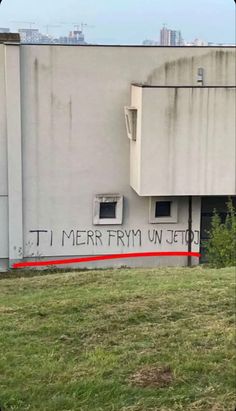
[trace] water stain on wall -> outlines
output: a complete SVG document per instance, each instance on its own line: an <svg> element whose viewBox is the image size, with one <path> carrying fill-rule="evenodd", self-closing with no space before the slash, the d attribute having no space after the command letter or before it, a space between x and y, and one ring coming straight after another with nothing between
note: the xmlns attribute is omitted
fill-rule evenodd
<svg viewBox="0 0 236 411"><path fill-rule="evenodd" d="M209 66L209 60L211 61L209 71L206 75L206 78L209 82L211 78L211 85L217 85L217 79L221 78L222 85L226 85L230 83L234 84L234 73L232 69L231 79L229 68L235 66L234 52L230 50L218 50L213 49L202 55L178 58L168 61L151 71L145 82L146 85L172 85L170 86L179 85L197 85L197 69L200 67Z"/></svg>

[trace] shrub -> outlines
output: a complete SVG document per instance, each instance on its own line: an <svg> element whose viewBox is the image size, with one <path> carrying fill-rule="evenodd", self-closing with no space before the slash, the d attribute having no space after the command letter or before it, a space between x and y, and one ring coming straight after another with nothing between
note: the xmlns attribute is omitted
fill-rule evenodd
<svg viewBox="0 0 236 411"><path fill-rule="evenodd" d="M211 227L208 232L209 238L205 243L206 251L206 257L208 262L212 267L216 267L218 268L232 266L236 265L236 211L233 205L232 200L229 200L227 204L227 215L225 221L226 222L222 222L219 216L215 209L211 222Z"/></svg>

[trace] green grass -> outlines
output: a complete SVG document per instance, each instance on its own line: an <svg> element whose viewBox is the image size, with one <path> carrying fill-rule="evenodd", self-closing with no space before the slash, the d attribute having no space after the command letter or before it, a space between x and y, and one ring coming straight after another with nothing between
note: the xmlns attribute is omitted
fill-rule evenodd
<svg viewBox="0 0 236 411"><path fill-rule="evenodd" d="M193 269L173 268L151 269L128 269L61 273L0 279L0 406L5 411L78 411L233 411L236 401L235 397L234 292L235 268L212 270L199 267ZM153 386L151 381L144 388L133 381L133 376L138 373L142 375L150 367L170 367L172 379L165 387Z"/></svg>

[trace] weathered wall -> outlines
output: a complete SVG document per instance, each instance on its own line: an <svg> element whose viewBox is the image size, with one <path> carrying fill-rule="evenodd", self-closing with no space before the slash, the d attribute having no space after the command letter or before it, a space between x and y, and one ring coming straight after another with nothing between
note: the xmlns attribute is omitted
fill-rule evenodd
<svg viewBox="0 0 236 411"><path fill-rule="evenodd" d="M133 94L132 105L136 106L135 99L138 90L142 90L142 107L138 111L138 115L142 120L142 127L138 134L137 141L131 143L131 168L136 178L140 183L138 189L131 181L131 185L139 194L152 196L157 195L236 195L236 160L235 156L236 144L235 115L235 88L223 87L191 87L187 88L175 87L165 88L153 87L149 88L132 86ZM139 107L140 96L136 103Z"/></svg>
<svg viewBox="0 0 236 411"><path fill-rule="evenodd" d="M176 250L187 250L185 234L187 227L187 199L183 198L179 200L179 221L175 224L149 224L149 199L140 198L129 186L129 142L126 136L123 108L130 98L130 83L137 79L145 79L155 63L156 50L117 48L76 48L23 46L22 51L21 67L22 83L23 166L24 197L24 255L54 256L98 254L133 251ZM92 222L93 216L93 196L100 193L119 193L125 196L123 226L94 226ZM200 215L199 199L194 202L194 217L195 243L193 249L198 251ZM39 234L39 241L37 246L37 234L34 230L46 230ZM172 230L184 230L177 233L174 241ZM148 59L143 58L143 52ZM153 230L158 230L153 236Z"/></svg>
<svg viewBox="0 0 236 411"><path fill-rule="evenodd" d="M176 48L171 50L171 57L168 48L164 48L162 55L165 61L161 59L159 64L149 74L145 82L146 85L167 85L171 86L176 85L180 85L191 86L196 84L197 72L198 68L204 68L204 84L210 86L230 86L235 84L235 48L209 48L205 47L201 48L192 48L189 50L185 47L181 49L184 51L184 55Z"/></svg>
<svg viewBox="0 0 236 411"><path fill-rule="evenodd" d="M23 252L25 257L42 256L42 257L99 254L118 252L167 250L187 250L186 238L187 222L187 197L179 197L178 222L174 224L149 224L149 199L139 197L130 186L130 158L129 141L126 135L124 116L124 106L130 104L130 85L134 82L168 85L196 84L197 67L205 64L209 66L207 81L212 84L232 84L234 80L234 62L231 48L224 50L225 60L221 49L203 48L91 47L34 46L25 45L20 47L21 110L23 169L23 229L24 233ZM102 193L119 193L124 195L124 217L122 226L93 226L93 196ZM199 251L200 199L196 196L193 203L193 251ZM45 230L38 235L36 230ZM185 263L187 259L182 259L180 263Z"/></svg>
<svg viewBox="0 0 236 411"><path fill-rule="evenodd" d="M22 209L23 205L22 190L22 153L21 128L21 95L20 91L21 87L20 74L20 50L18 45L11 44L11 45L5 47L5 93L6 115L7 147L7 166L8 200L8 214L9 260L12 262L22 259L23 255L23 228Z"/></svg>
<svg viewBox="0 0 236 411"><path fill-rule="evenodd" d="M8 258L8 203L7 170L7 142L6 119L5 89L5 51L4 46L0 44L0 258Z"/></svg>
<svg viewBox="0 0 236 411"><path fill-rule="evenodd" d="M23 234L22 211L22 165L21 118L20 75L20 50L19 45L15 44L4 45L0 43L0 101L1 105L0 116L0 259L8 258L12 262L22 259L23 254Z"/></svg>

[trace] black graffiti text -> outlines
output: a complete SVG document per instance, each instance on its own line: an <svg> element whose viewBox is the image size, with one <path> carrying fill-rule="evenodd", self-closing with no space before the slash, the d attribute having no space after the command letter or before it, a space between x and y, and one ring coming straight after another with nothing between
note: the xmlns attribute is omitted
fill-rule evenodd
<svg viewBox="0 0 236 411"><path fill-rule="evenodd" d="M102 236L102 232L99 230L72 230L68 231L64 230L62 232L62 237L61 244L63 247L69 243L69 244L73 246L90 245L96 246L103 245Z"/></svg>
<svg viewBox="0 0 236 411"><path fill-rule="evenodd" d="M167 234L166 243L171 244L179 243L180 244L185 245L183 244L188 244L190 238L191 243L193 243L197 245L199 244L200 236L200 234L198 230L191 231L191 232L188 230L167 230Z"/></svg>
<svg viewBox="0 0 236 411"><path fill-rule="evenodd" d="M113 245L120 246L133 247L137 245L140 246L142 245L142 234L140 229L136 230L107 230L108 236L108 247L113 246Z"/></svg>

